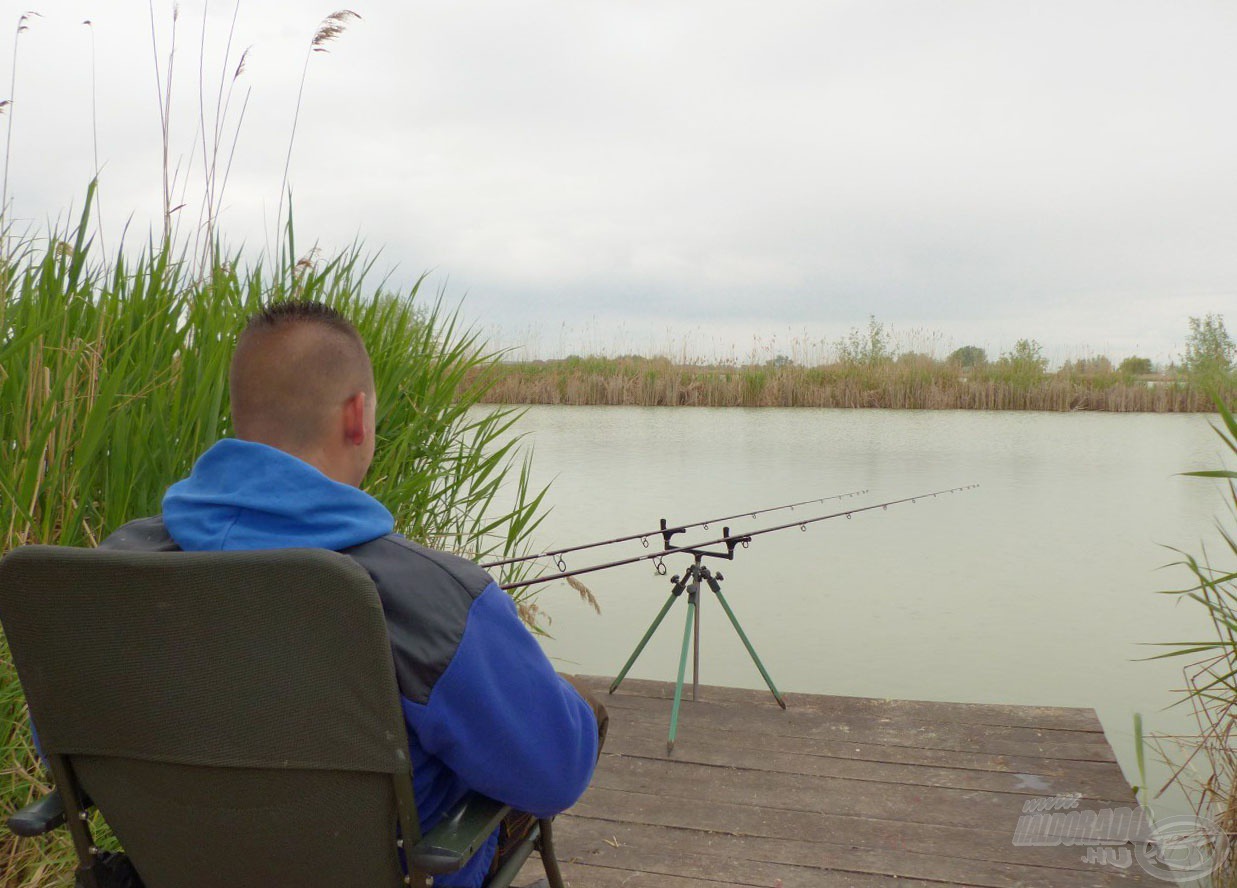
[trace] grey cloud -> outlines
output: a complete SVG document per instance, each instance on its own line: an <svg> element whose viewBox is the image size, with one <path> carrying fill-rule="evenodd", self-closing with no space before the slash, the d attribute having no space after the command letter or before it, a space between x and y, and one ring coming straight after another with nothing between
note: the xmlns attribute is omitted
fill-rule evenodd
<svg viewBox="0 0 1237 888"><path fill-rule="evenodd" d="M1237 321L1237 178L1234 174L1237 11L1219 3L1061 2L573 2L411 4L374 0L328 54L311 57L291 177L301 238L341 247L360 235L411 278L434 266L477 318L515 328L604 321L643 341L667 324L702 325L713 340L798 324L831 336L874 314L897 326L933 325L948 335L1003 342L1015 327L1059 347L1136 346L1163 359L1176 349L1188 315L1221 310ZM158 214L158 139L147 22L139 4L108 6L62 2L22 38L12 184L16 216L40 220L80 198L91 169L87 16L95 20L105 204L113 230L131 213L142 228ZM227 201L226 228L233 240L262 245L269 236L305 45L315 25L302 3L242 4L236 43L255 46L243 84L254 90ZM174 147L187 161L196 121L196 48L202 5L183 3ZM217 61L230 7L210 6L208 54Z"/></svg>

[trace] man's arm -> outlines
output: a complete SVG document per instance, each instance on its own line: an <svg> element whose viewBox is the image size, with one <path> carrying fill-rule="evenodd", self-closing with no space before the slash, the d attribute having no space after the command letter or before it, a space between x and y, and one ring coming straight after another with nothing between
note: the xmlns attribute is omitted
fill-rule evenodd
<svg viewBox="0 0 1237 888"><path fill-rule="evenodd" d="M540 816L551 816L571 806L586 789L598 756L598 725L591 707L567 681L558 676L533 636L521 622L511 598L492 582L473 602L455 656L434 686L425 705L403 700L406 717L425 750L441 760L471 788L518 809Z"/></svg>

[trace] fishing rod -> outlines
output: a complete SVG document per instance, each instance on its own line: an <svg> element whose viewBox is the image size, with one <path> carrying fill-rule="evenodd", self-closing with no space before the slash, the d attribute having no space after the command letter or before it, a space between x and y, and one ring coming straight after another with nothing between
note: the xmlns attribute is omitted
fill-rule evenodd
<svg viewBox="0 0 1237 888"><path fill-rule="evenodd" d="M867 494L868 489L818 498L719 517L668 528L666 520L662 518L660 528L655 531L631 534L610 539L545 551L540 553L502 559L481 564L481 568L488 569L544 558L553 558L560 571L566 571L566 566L561 556L569 553L631 541L639 539L647 549L649 536L660 535L668 541L669 536L697 527L707 530L709 526L737 518L750 517L754 519L757 515L813 504Z"/></svg>
<svg viewBox="0 0 1237 888"><path fill-rule="evenodd" d="M747 547L754 537L798 527L803 532L811 524L880 509L885 510L891 506L973 489L976 483L901 498L735 534L726 526L721 537L693 545L674 545L671 538L691 526L707 526L707 522L670 528L664 518L661 522L662 550L566 571L560 553L621 541L617 540L560 550L556 561L560 572L506 584L505 589L512 590L566 578L578 587L572 577L644 561L653 561L658 574L663 576L668 572L663 560L669 555L689 554L693 562L680 574L670 577L671 589L664 604L609 688L609 694L615 693L677 601L686 601L687 610L668 734L667 754L674 754L689 651L694 650L691 686L693 700L698 699L700 670L701 612L706 590L715 597L779 707L786 710L787 704L760 658L721 589L723 575L703 563L706 558L733 560L737 546ZM759 514L763 511L776 511L784 506L738 514L730 518ZM627 540L640 538L647 547L650 534L627 536ZM724 546L724 551L709 547Z"/></svg>
<svg viewBox="0 0 1237 888"><path fill-rule="evenodd" d="M663 518L661 530L654 532L663 535L664 546L662 550L571 570L561 570L556 573L510 583L502 587L508 591L644 561L654 561L660 575L665 575L666 569L662 561L668 555L687 553L697 556L733 559L735 547L742 545L746 547L754 537L798 527L805 532L808 525L844 516L848 519L854 515L879 509L885 510L890 506L978 488L978 483L939 490L778 525L732 535L727 526L719 538L692 545L672 546L669 538L683 528L668 528ZM726 552L705 551L705 547L724 545ZM628 536L626 540L652 536L652 534ZM590 548L602 544L598 543L576 548ZM739 516L751 515L751 512L742 512ZM707 522L682 527L703 525ZM614 539L603 544L619 541ZM772 511L786 507L775 507Z"/></svg>

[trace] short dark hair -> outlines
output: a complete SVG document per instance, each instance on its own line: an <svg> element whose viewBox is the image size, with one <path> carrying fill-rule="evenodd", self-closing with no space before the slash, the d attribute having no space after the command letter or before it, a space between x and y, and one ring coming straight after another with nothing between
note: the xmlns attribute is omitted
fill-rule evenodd
<svg viewBox="0 0 1237 888"><path fill-rule="evenodd" d="M307 300L281 300L268 303L263 309L250 316L238 339L231 366L230 388L234 426L238 436L275 444L298 445L312 440L336 400L359 390L374 392L373 369L363 339L354 325L339 311L323 302Z"/></svg>
<svg viewBox="0 0 1237 888"><path fill-rule="evenodd" d="M312 300L288 300L270 302L260 311L255 313L249 317L244 332L257 328L276 328L288 323L309 322L323 324L361 340L360 334L352 323L339 311L323 302Z"/></svg>

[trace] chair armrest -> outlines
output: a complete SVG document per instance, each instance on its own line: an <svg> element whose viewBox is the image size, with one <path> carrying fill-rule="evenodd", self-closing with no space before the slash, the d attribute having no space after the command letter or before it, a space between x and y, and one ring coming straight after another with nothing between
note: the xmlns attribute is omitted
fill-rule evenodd
<svg viewBox="0 0 1237 888"><path fill-rule="evenodd" d="M441 822L413 847L407 858L408 866L433 875L457 871L479 850L509 812L510 808L490 798L476 794L469 794L446 815Z"/></svg>
<svg viewBox="0 0 1237 888"><path fill-rule="evenodd" d="M34 837L42 835L65 824L66 816L63 801L57 792L53 791L38 800L11 814L7 821L7 826L13 834L23 837Z"/></svg>

